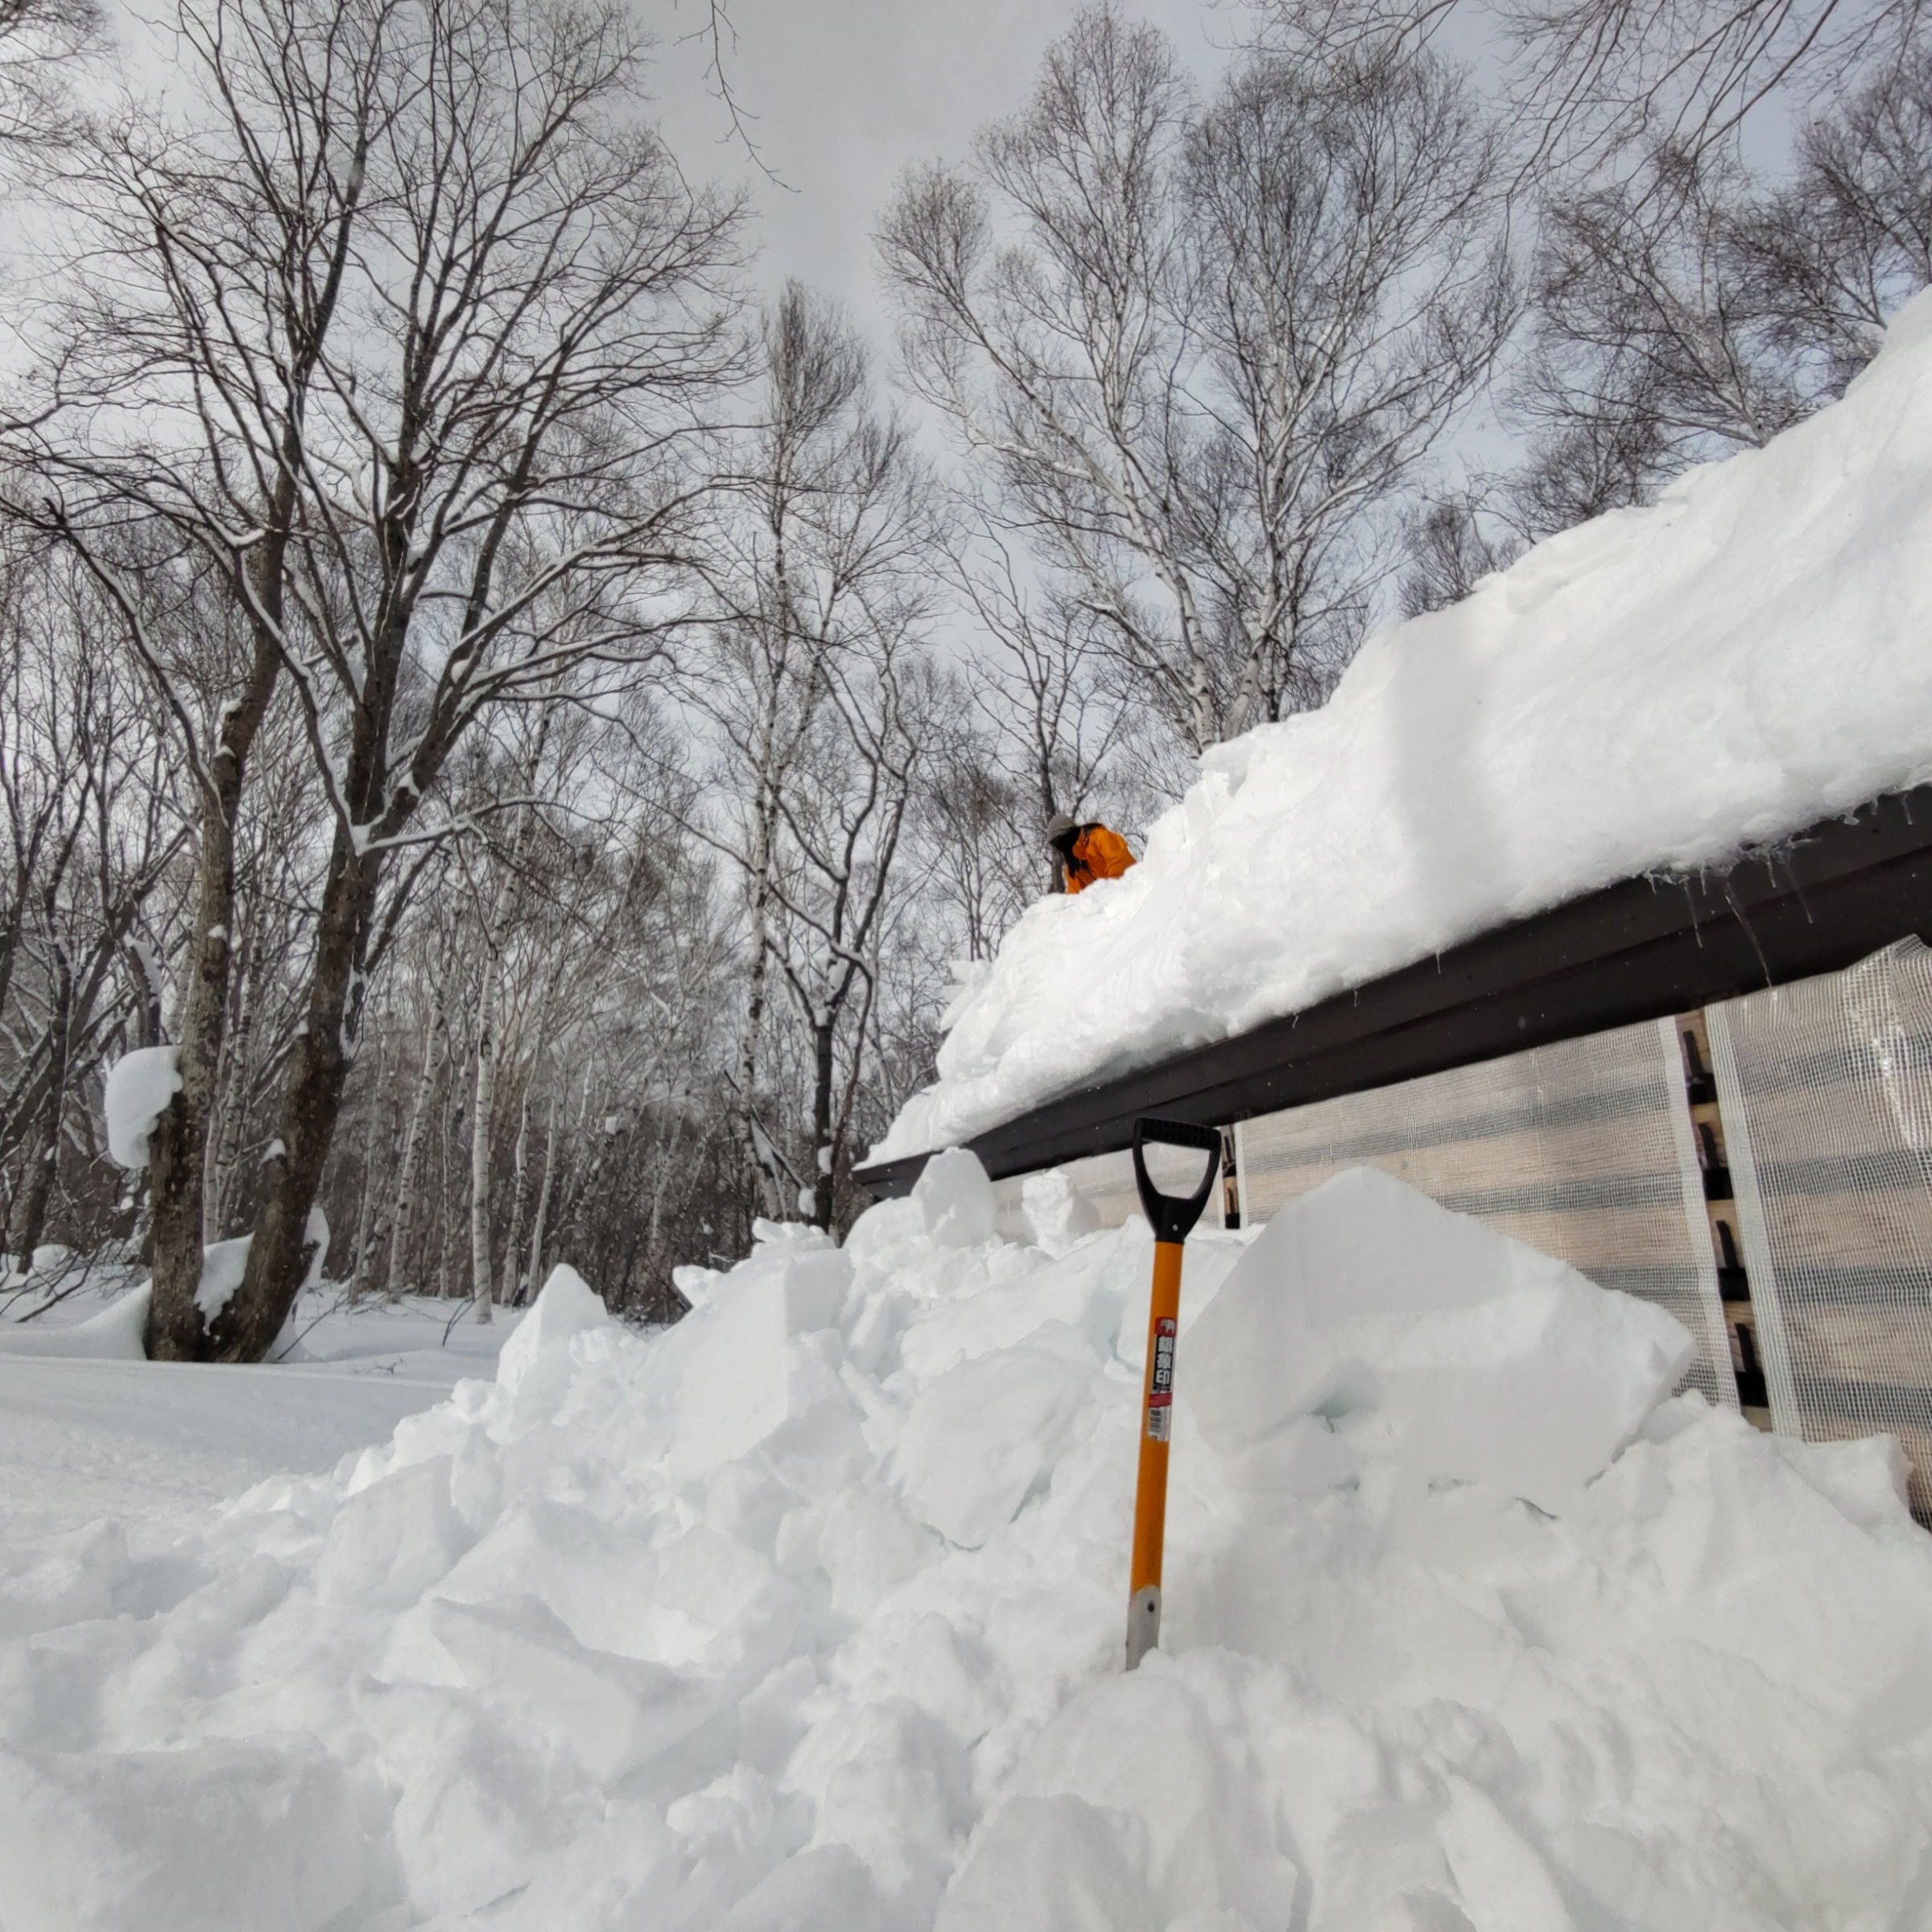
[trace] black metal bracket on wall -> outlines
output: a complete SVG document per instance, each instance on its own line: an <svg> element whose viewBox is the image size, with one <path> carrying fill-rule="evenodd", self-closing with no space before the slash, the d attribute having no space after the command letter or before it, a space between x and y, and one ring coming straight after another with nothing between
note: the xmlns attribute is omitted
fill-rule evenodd
<svg viewBox="0 0 1932 1932"><path fill-rule="evenodd" d="M1487 933L1447 951L1242 1034L1065 1094L968 1142L995 1179L1128 1148L1135 1119L1146 1114L1217 1126L1628 1025L1847 967L1905 936L1932 935L1932 785L1886 796L1765 849L1691 874L1633 877ZM909 1192L929 1156L923 1154L859 1169L853 1178L881 1198Z"/></svg>

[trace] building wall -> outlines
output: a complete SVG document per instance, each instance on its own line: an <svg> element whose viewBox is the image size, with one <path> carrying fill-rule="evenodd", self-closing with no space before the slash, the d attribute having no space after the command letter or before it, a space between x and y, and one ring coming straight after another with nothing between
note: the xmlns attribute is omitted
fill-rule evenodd
<svg viewBox="0 0 1932 1932"><path fill-rule="evenodd" d="M1847 969L1703 1009L1242 1122L1234 1131L1239 1216L1253 1226L1347 1166L1369 1163L1613 1286L1657 1302L1682 1319L1698 1346L1688 1384L1777 1432L1818 1441L1890 1430L1907 1452L1914 1509L1932 1522L1932 951L1913 939ZM1138 1211L1129 1154L1075 1162L1064 1170L1104 1228ZM1022 1180L998 1183L1002 1232L1025 1235Z"/></svg>
<svg viewBox="0 0 1932 1932"><path fill-rule="evenodd" d="M1677 1029L1670 1020L1629 1027L1245 1122L1236 1131L1242 1219L1257 1223L1345 1167L1364 1163L1380 1167L1455 1211L1470 1214L1573 1265L1600 1283L1659 1302L1686 1324L1699 1348L1688 1381L1715 1402L1736 1409L1739 1401Z"/></svg>
<svg viewBox="0 0 1932 1932"><path fill-rule="evenodd" d="M1780 1433L1819 1440L1888 1430L1898 1435L1913 1466L1913 1504L1922 1517L1932 1517L1932 952L1909 939L1844 972L1798 982L1707 1009L1712 1069L1724 1118L1743 1264L1748 1274L1773 1426Z"/></svg>

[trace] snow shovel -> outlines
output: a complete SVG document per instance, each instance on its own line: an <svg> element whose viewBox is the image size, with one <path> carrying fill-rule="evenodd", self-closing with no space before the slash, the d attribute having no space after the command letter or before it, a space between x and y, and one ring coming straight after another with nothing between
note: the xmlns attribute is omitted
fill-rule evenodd
<svg viewBox="0 0 1932 1932"><path fill-rule="evenodd" d="M1130 1575L1130 1600L1126 1641L1126 1668L1131 1671L1158 1641L1161 1613L1161 1583L1177 1330L1184 1240L1198 1220L1220 1172L1222 1136L1214 1129L1143 1117L1134 1126L1133 1154L1137 1191L1155 1239ZM1143 1149L1150 1143L1200 1150L1208 1155L1203 1175L1191 1196L1171 1196L1158 1190L1146 1170Z"/></svg>

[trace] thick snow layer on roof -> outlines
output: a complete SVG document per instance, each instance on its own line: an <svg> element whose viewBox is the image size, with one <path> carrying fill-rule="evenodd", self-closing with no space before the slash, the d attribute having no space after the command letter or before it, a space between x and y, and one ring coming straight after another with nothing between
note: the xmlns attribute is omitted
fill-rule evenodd
<svg viewBox="0 0 1932 1932"><path fill-rule="evenodd" d="M861 1221L842 1252L811 1231L773 1229L676 1328L642 1338L609 1321L584 1282L559 1269L496 1366L326 1476L272 1480L156 1545L138 1520L0 1545L0 1919L104 1932L365 1932L431 1924L446 1932L1370 1932L1901 1927L1922 1922L1932 1790L1932 1545L1904 1513L1895 1443L1783 1442L1671 1389L1689 1340L1673 1320L1365 1169L1340 1174L1253 1235L1210 1233L1189 1241L1180 1313L1162 1649L1129 1676L1121 1661L1152 1241L1144 1223L1073 1238L1042 1187L1036 1245L992 1236L990 1185L965 1154ZM181 1379L171 1364L114 1364L133 1398ZM51 1466L72 1459L72 1434L46 1435Z"/></svg>
<svg viewBox="0 0 1932 1932"><path fill-rule="evenodd" d="M1398 968L1492 927L1637 873L1711 862L1932 776L1932 292L1901 313L1880 356L1838 403L1768 446L1687 474L1654 507L1613 513L1544 543L1454 609L1389 627L1368 641L1323 710L1261 729L1209 753L1187 797L1152 828L1141 864L1123 879L1034 906L1008 935L989 974L956 1001L934 1087L910 1100L873 1154L880 1159L959 1143L1086 1081L1232 1034Z"/></svg>

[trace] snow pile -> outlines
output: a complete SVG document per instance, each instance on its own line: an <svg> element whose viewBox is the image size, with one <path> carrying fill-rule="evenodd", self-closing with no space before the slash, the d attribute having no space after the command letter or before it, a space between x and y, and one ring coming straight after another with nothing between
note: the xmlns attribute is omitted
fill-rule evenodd
<svg viewBox="0 0 1932 1932"><path fill-rule="evenodd" d="M1038 1189L1040 1247L992 1239L985 1177L962 1158L864 1219L842 1252L809 1232L774 1228L677 1328L642 1339L609 1321L585 1284L561 1270L503 1352L494 1382L470 1381L328 1477L265 1484L170 1553L139 1555L107 1524L0 1561L0 1924L166 1932L478 1926L498 1932L1469 1932L1916 1926L1932 1911L1932 1550L1903 1512L1890 1443L1794 1447L1670 1391L1689 1344L1672 1322L1366 1171L1338 1176L1253 1238L1210 1233L1190 1243L1182 1317L1164 1652L1122 1674L1127 1550L1150 1243L1144 1225L1081 1236Z"/></svg>
<svg viewBox="0 0 1932 1932"><path fill-rule="evenodd" d="M0 1324L0 1355L101 1360L145 1360L144 1336L151 1294L150 1284L144 1282L83 1319L68 1324L37 1326L11 1322Z"/></svg>
<svg viewBox="0 0 1932 1932"><path fill-rule="evenodd" d="M148 1163L147 1139L159 1118L182 1085L176 1046L170 1045L133 1050L122 1055L109 1071L105 1084L104 1111L109 1156L119 1166L130 1170L144 1168Z"/></svg>
<svg viewBox="0 0 1932 1932"><path fill-rule="evenodd" d="M399 1421L447 1397L460 1378L494 1374L500 1347L521 1323L517 1312L502 1311L489 1327L468 1319L468 1305L412 1297L392 1305L379 1297L346 1303L338 1288L302 1295L270 1361L259 1364L149 1364L141 1357L147 1297L137 1268L109 1261L31 1322L0 1318L0 1550L82 1528L105 1517L125 1519L136 1562L155 1557L217 1505L273 1476L327 1474L346 1453L386 1437ZM0 1926L10 1926L0 1882Z"/></svg>
<svg viewBox="0 0 1932 1932"><path fill-rule="evenodd" d="M1880 356L1837 404L1769 445L1682 477L1653 509L1616 512L1546 542L1453 609L1386 629L1366 644L1327 706L1212 749L1188 796L1153 828L1141 863L1121 880L1033 907L1007 936L989 976L961 990L935 1084L909 1103L873 1155L882 1159L963 1141L1085 1081L1237 1033L1412 963L1491 927L1637 873L1715 862L1932 774L1932 292L1901 312Z"/></svg>

